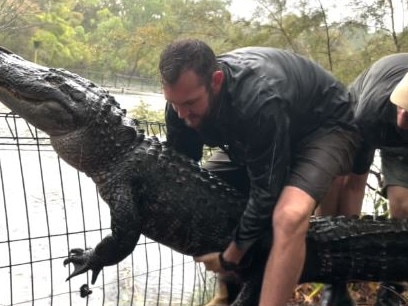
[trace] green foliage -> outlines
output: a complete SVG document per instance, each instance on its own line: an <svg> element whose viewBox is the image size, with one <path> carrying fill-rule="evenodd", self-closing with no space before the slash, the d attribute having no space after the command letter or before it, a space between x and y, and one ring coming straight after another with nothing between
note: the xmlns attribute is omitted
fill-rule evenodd
<svg viewBox="0 0 408 306"><path fill-rule="evenodd" d="M89 61L90 55L87 45L87 37L85 30L82 26L83 17L81 13L73 11L69 2L68 2L57 3L59 2L48 5L46 10L36 15L37 25L30 40L35 52L35 61L44 64L55 66L65 66L68 62L72 68L81 67Z"/></svg>
<svg viewBox="0 0 408 306"><path fill-rule="evenodd" d="M159 111L153 110L148 106L150 105L141 99L139 104L135 107L133 108L128 111L128 117L140 120L146 120L154 122L164 123L164 111Z"/></svg>
<svg viewBox="0 0 408 306"><path fill-rule="evenodd" d="M145 121L152 122L158 124L148 124L148 131L146 131L148 135L163 135L163 129L162 129L164 122L164 111L152 110L148 103L142 100L141 98L139 104L135 107L129 110L127 116L130 118L136 119L140 121Z"/></svg>
<svg viewBox="0 0 408 306"><path fill-rule="evenodd" d="M89 34L89 46L92 50L93 57L91 66L100 69L109 71L113 73L121 71L125 71L128 65L124 57L124 53L122 48L118 47L124 45L127 39L127 34L123 24L122 18L113 15L109 8L103 8L98 10L95 16L95 20L96 26L92 33Z"/></svg>
<svg viewBox="0 0 408 306"><path fill-rule="evenodd" d="M190 37L202 39L211 45L218 54L239 47L251 45L269 46L293 50L318 62L346 84L350 83L356 75L378 58L394 52L408 51L408 37L406 29L400 32L403 12L397 9L400 1L354 0L346 2L352 14L343 18L329 19L329 13L335 10L334 5L323 1L289 0L255 0L257 7L251 20L233 20L228 7L231 0L200 0L196 1L176 0L78 0L55 1L36 0L0 0L0 38L5 46L25 57L50 66L62 66L68 69L84 68L108 72L113 76L118 73L133 76L156 77L159 55L164 46L175 39Z"/></svg>

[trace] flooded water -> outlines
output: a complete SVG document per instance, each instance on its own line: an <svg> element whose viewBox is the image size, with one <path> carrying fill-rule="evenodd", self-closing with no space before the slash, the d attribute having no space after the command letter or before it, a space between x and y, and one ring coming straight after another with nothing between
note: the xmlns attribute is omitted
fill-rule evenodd
<svg viewBox="0 0 408 306"><path fill-rule="evenodd" d="M98 195L94 184L89 178L75 170L57 157L46 139L41 139L41 133L36 135L38 140L32 139L30 130L24 120L2 116L0 120L0 281L1 287L0 306L11 305L192 305L202 304L207 297L204 290L213 282L212 275L205 274L202 268L194 263L191 257L181 255L142 236L133 254L115 266L105 267L94 285L90 284L90 273L81 275L68 282L65 281L73 267L63 266L63 262L70 249L93 247L106 235L110 233L110 218L108 206ZM161 95L146 95L140 96L114 95L123 108L130 108L139 103L140 99L158 109L164 109L164 101ZM84 283L88 283L93 293L86 298L80 298L79 289ZM0 113L7 111L0 103Z"/></svg>

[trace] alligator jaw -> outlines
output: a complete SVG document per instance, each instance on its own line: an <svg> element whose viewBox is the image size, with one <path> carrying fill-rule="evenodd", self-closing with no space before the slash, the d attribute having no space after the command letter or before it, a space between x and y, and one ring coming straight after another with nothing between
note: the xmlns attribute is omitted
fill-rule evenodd
<svg viewBox="0 0 408 306"><path fill-rule="evenodd" d="M0 84L0 101L2 102L15 113L19 115L38 128L44 131L51 136L58 136L63 135L72 131L75 129L75 124L73 115L58 102L51 100L35 100L27 98L14 91L8 89Z"/></svg>
<svg viewBox="0 0 408 306"><path fill-rule="evenodd" d="M49 135L54 149L64 160L77 169L88 173L101 170L102 165L107 166L110 162L126 152L132 150L137 133L132 122L125 119L125 112L116 101L107 91L88 80L78 75L63 69L50 68L33 63L0 48L0 101L17 114L36 127Z"/></svg>
<svg viewBox="0 0 408 306"><path fill-rule="evenodd" d="M82 127L88 121L85 117L87 105L83 101L90 97L97 97L98 95L87 89L93 87L92 83L74 74L68 72L62 69L56 69L50 68L33 63L7 51L0 48L0 101L13 111L41 130L52 136L65 134ZM88 92L89 97L83 93Z"/></svg>

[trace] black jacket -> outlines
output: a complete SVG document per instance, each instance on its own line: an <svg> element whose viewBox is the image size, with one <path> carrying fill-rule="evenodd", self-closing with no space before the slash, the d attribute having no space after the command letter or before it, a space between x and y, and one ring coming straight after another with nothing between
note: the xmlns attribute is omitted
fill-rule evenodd
<svg viewBox="0 0 408 306"><path fill-rule="evenodd" d="M221 93L211 111L210 117L200 132L188 128L169 105L166 109L166 118L168 143L177 150L197 160L201 158L203 144L218 146L227 151L232 161L246 166L251 183L250 196L247 207L237 229L235 239L239 247L245 249L249 247L271 223L271 215L280 193L287 180L292 162L291 152L298 142L312 133L318 137L323 124L325 131L336 129L339 125L346 129L355 130L347 91L333 76L308 59L290 52L271 48L250 47L236 50L219 56L218 62L226 77Z"/></svg>
<svg viewBox="0 0 408 306"><path fill-rule="evenodd" d="M362 174L368 172L374 157L375 149L382 148L398 151L398 147L402 147L402 152L408 153L406 148L408 144L408 133L398 128L396 123L397 111L397 107L389 100L392 92L395 87L408 71L408 53L401 53L387 56L382 58L376 62L370 67L359 75L350 86L350 92L355 114L356 122L358 125L362 136L363 142L360 149L356 155L353 172L358 174Z"/></svg>

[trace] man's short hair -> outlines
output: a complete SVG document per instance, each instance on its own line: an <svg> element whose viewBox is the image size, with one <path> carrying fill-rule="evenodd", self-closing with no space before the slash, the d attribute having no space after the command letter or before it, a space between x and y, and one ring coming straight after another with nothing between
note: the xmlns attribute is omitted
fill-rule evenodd
<svg viewBox="0 0 408 306"><path fill-rule="evenodd" d="M176 83L182 73L188 70L193 70L200 78L206 86L210 86L213 72L217 70L217 64L216 57L212 49L203 41L195 39L184 39L173 42L166 47L161 54L160 58L159 69L161 74L162 82L172 85Z"/></svg>

